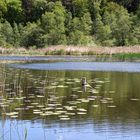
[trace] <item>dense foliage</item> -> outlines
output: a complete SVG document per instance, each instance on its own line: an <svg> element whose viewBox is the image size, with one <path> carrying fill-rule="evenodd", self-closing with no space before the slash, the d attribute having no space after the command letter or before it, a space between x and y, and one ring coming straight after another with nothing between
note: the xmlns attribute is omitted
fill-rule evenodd
<svg viewBox="0 0 140 140"><path fill-rule="evenodd" d="M91 45L95 44L105 46L116 46L135 45L140 44L140 0L78 0L0 0L0 47L18 47L20 46L28 48L31 47L36 48L40 48L52 45Z"/></svg>

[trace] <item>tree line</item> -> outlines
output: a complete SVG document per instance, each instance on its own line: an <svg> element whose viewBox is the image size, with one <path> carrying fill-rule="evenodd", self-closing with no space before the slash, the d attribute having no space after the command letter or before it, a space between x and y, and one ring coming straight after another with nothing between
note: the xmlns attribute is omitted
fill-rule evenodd
<svg viewBox="0 0 140 140"><path fill-rule="evenodd" d="M121 0L123 1L115 0L0 0L0 47L24 47L28 48L32 47L35 48L39 48L46 47L50 45L90 45L113 46L121 46L136 45L140 44L140 0Z"/></svg>

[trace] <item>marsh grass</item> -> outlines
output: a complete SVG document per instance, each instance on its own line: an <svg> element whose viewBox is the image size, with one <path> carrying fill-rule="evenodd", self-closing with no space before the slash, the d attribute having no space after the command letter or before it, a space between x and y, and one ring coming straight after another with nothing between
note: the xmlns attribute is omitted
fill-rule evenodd
<svg viewBox="0 0 140 140"><path fill-rule="evenodd" d="M133 60L140 59L140 53L129 53L127 54L124 53L120 54L115 54L112 56L121 60Z"/></svg>
<svg viewBox="0 0 140 140"><path fill-rule="evenodd" d="M4 48L0 48L0 54L3 55L37 55L71 55L91 55L102 56L106 55L111 56L111 57L115 55L116 58L116 56L121 57L132 57L139 58L140 54L140 46L135 46L129 47L125 46L121 47L110 47L92 46L68 46L61 45L57 46L51 46L44 48L39 49L35 49L29 48L31 49L19 48L12 48L8 49Z"/></svg>

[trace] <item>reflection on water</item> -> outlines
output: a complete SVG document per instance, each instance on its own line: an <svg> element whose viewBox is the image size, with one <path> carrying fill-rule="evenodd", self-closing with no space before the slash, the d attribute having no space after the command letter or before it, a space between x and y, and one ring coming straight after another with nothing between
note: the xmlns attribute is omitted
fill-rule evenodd
<svg viewBox="0 0 140 140"><path fill-rule="evenodd" d="M5 140L17 140L30 139L39 140L37 139L46 140L83 140L87 139L104 140L115 140L122 139L133 140L140 139L140 133L139 135L140 127L139 123L140 121L140 93L139 95L140 87L139 85L140 79L139 80L140 73L103 72L83 71L58 71L32 70L11 68L7 68L3 65L0 69L0 113L1 111L0 120L1 124L0 131L0 139ZM84 88L81 84L81 78L86 76L88 84Z"/></svg>
<svg viewBox="0 0 140 140"><path fill-rule="evenodd" d="M99 71L108 71L125 72L140 72L140 63L133 62L129 63L131 62L53 62L51 63L35 63L19 64L12 64L8 66L12 67L26 69L44 70L82 70Z"/></svg>

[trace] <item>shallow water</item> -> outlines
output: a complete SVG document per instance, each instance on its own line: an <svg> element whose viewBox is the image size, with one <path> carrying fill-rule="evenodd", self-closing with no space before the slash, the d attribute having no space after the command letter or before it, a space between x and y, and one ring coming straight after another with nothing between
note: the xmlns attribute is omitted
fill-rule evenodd
<svg viewBox="0 0 140 140"><path fill-rule="evenodd" d="M117 63L117 65L109 63L103 64L105 68L111 68L110 72L102 70L102 63L96 63L90 62L86 63L76 62L77 65L74 65L74 69L67 69L73 67L74 62L64 63L58 62L60 63L33 63L18 65L20 64L8 65L1 65L0 70L0 119L0 139L5 140L23 140L25 139L30 140L34 139L35 140L83 140L87 139L89 140L93 139L98 140L140 140L140 109L139 111L140 103L140 74L138 70L139 63ZM81 77L86 77L88 86L81 86ZM100 71L88 69L89 67L93 69L93 66L100 67ZM78 65L82 69L78 71ZM119 72L115 71L118 66ZM63 121L62 118L68 119ZM131 72L127 70L131 68ZM57 68L54 70L51 68ZM61 114L55 114L59 112ZM59 69L64 68L65 70Z"/></svg>
<svg viewBox="0 0 140 140"><path fill-rule="evenodd" d="M13 67L25 69L29 69L44 70L80 70L97 71L110 71L127 72L140 72L140 63L132 62L54 62L50 63L40 63L18 64L12 64L9 66Z"/></svg>

